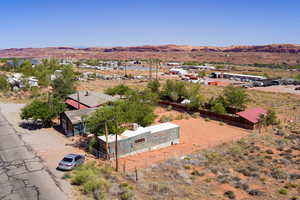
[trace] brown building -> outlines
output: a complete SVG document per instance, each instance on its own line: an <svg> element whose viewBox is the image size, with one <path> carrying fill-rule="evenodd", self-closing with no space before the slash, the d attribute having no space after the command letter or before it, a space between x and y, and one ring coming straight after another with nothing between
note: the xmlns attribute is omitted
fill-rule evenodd
<svg viewBox="0 0 300 200"><path fill-rule="evenodd" d="M119 99L118 97L115 97L101 93L94 92L80 91L80 92L69 95L65 101L65 102L71 110L64 112L60 114L60 124L63 129L66 136L73 136L85 133L87 131L85 125L84 118L91 114L93 112L99 107L115 101Z"/></svg>

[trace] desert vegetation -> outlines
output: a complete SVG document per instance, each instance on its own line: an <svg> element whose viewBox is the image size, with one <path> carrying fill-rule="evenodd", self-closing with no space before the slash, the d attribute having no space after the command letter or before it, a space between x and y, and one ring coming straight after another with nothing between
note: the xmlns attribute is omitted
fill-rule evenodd
<svg viewBox="0 0 300 200"><path fill-rule="evenodd" d="M84 194L99 200L94 194L99 194L99 190L103 196L99 199L111 199L111 192L116 190L116 184L118 188L117 198L122 199L201 199L205 200L216 199L240 199L271 200L275 199L282 200L290 200L299 199L300 193L300 179L299 162L300 150L299 146L300 136L300 132L288 123L274 126L272 129L266 129L262 135L255 131L247 137L234 142L227 143L216 147L181 157L174 158L151 166L145 169L137 169L137 172L126 171L125 173L116 173L104 166L98 166L93 169L95 165L90 163L79 168L71 174L65 175L70 179L72 184L78 185L79 190ZM121 187L127 186L125 194ZM96 180L91 182L88 180Z"/></svg>

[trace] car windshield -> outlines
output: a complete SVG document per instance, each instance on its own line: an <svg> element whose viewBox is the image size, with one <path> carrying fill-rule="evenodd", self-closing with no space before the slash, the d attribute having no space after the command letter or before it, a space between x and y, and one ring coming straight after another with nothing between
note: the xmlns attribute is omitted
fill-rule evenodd
<svg viewBox="0 0 300 200"><path fill-rule="evenodd" d="M63 160L65 162L72 162L74 160L72 158L64 157Z"/></svg>

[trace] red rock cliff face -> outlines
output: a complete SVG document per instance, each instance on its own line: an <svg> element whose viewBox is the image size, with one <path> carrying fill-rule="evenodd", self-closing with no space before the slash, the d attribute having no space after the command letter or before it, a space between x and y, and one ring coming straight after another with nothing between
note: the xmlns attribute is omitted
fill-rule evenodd
<svg viewBox="0 0 300 200"><path fill-rule="evenodd" d="M100 48L96 47L90 48L53 47L43 48L13 48L0 50L0 57L17 57L40 58L46 58L50 57L61 58L73 58L82 59L86 58L105 59L143 59L156 58L167 61L191 61L224 62L239 64L268 63L277 63L300 64L300 45L286 44L275 44L273 45L247 46L234 46L224 47L202 46L174 45L164 45L156 46L148 45L144 46L124 47Z"/></svg>

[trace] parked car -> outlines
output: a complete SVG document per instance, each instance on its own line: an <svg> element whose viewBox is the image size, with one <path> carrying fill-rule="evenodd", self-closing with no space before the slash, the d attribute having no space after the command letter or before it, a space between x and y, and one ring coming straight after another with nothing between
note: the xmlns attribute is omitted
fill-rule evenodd
<svg viewBox="0 0 300 200"><path fill-rule="evenodd" d="M65 156L59 163L57 169L64 170L72 170L80 165L85 161L85 157L84 155L74 154L69 154Z"/></svg>
<svg viewBox="0 0 300 200"><path fill-rule="evenodd" d="M295 90L300 90L300 87L296 87Z"/></svg>
<svg viewBox="0 0 300 200"><path fill-rule="evenodd" d="M246 88L252 88L254 86L251 84L242 84L241 87Z"/></svg>

